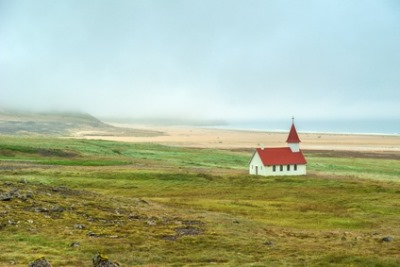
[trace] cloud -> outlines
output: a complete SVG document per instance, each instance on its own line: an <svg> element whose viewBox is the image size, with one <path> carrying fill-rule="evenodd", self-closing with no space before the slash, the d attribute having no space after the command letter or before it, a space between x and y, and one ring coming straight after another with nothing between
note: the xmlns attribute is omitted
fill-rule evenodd
<svg viewBox="0 0 400 267"><path fill-rule="evenodd" d="M271 118L287 117L296 114L301 117L400 117L398 108L400 55L399 5L394 1L366 1L362 3L343 1L190 1L40 1L1 1L0 14L0 55L0 104L35 109L77 109L103 116L181 117L226 119Z"/></svg>

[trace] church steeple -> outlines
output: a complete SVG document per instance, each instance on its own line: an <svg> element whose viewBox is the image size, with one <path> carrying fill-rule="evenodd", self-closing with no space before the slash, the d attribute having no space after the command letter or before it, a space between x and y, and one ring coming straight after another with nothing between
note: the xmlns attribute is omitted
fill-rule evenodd
<svg viewBox="0 0 400 267"><path fill-rule="evenodd" d="M294 152L298 152L300 151L299 147L299 143L301 142L297 133L294 123L294 117L292 117L292 123L290 131L286 142L287 142L293 153Z"/></svg>

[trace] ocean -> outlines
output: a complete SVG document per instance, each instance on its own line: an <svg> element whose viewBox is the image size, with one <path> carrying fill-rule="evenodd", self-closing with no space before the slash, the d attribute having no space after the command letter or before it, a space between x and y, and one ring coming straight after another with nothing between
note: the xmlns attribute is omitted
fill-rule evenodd
<svg viewBox="0 0 400 267"><path fill-rule="evenodd" d="M378 135L376 134L391 135L400 135L400 119L379 119L347 120L307 120L295 119L295 125L298 132L325 133L350 134L371 134ZM227 129L245 130L266 131L287 132L290 128L292 122L289 118L288 120L269 120L247 121L227 121L225 125L215 126L212 128Z"/></svg>

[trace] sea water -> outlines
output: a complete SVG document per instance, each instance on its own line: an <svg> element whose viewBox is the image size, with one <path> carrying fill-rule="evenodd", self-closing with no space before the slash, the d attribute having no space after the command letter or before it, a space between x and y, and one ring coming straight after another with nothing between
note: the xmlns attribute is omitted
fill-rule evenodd
<svg viewBox="0 0 400 267"><path fill-rule="evenodd" d="M297 131L302 132L329 133L358 134L373 134L396 135L400 135L400 118L396 119L363 119L357 120L353 119L349 120L308 120L296 119L295 123ZM225 125L214 126L213 128L261 131L266 131L287 132L290 128L292 122L289 118L288 120L265 120L227 121Z"/></svg>

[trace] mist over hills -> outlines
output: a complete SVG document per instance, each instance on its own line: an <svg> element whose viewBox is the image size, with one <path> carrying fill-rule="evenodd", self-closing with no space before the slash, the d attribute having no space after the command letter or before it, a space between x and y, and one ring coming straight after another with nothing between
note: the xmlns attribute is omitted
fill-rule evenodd
<svg viewBox="0 0 400 267"><path fill-rule="evenodd" d="M195 118L173 117L160 117L162 116L156 117L127 117L122 116L118 117L101 117L101 119L107 122L119 123L126 124L143 125L160 126L193 126L198 127L205 126L209 127L216 126L228 126L228 122L226 120L218 119L205 119Z"/></svg>
<svg viewBox="0 0 400 267"><path fill-rule="evenodd" d="M86 113L72 112L36 112L16 110L10 110L0 109L0 134L7 135L45 135L68 136L74 136L84 131L85 135L119 135L148 136L161 135L161 132L146 130L132 129L116 127L103 122L91 115Z"/></svg>

